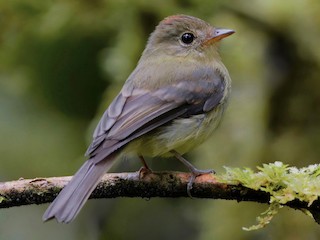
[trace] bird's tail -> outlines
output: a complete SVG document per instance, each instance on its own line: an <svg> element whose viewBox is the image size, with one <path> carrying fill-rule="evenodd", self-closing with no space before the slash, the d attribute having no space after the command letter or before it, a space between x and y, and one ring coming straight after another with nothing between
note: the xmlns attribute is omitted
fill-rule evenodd
<svg viewBox="0 0 320 240"><path fill-rule="evenodd" d="M110 169L115 159L115 155L110 155L105 159L97 163L96 163L90 159L86 161L78 171L67 185L63 189L56 198L50 205L46 211L43 216L43 221L49 220L53 218L56 218L58 222L62 222L67 223L71 222L77 215L89 197L92 192L95 188L106 171Z"/></svg>

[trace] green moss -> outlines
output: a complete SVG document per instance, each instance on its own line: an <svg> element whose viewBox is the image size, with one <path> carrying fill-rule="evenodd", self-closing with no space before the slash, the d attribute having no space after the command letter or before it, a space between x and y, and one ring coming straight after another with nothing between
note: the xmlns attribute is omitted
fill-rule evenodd
<svg viewBox="0 0 320 240"><path fill-rule="evenodd" d="M2 196L0 196L0 203L1 203L6 200L6 198Z"/></svg>
<svg viewBox="0 0 320 240"><path fill-rule="evenodd" d="M282 206L281 205L276 203L272 203L266 211L260 214L261 215L257 217L257 221L258 223L247 228L248 227L243 227L243 230L248 231L257 230L262 228L269 224L273 217L277 214L279 210Z"/></svg>
<svg viewBox="0 0 320 240"><path fill-rule="evenodd" d="M261 216L257 218L258 224L244 229L247 230L255 230L263 227L269 223L273 217L273 216L277 214L282 205L294 200L299 200L308 203L308 207L316 200L317 200L320 194L320 164L316 164L301 168L291 167L281 162L274 162L276 163L265 164L261 167L257 167L259 171L255 172L248 168L241 169L239 168L232 169L226 167L226 173L219 176L219 180L233 184L240 184L246 187L256 190L264 191L270 194L270 206L267 211L261 214ZM309 216L315 216L306 210L302 211Z"/></svg>

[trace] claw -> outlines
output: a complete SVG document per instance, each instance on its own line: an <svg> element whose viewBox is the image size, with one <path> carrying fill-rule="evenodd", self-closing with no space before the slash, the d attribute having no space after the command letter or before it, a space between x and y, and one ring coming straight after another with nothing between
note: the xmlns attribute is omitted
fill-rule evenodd
<svg viewBox="0 0 320 240"><path fill-rule="evenodd" d="M152 170L149 169L144 167L143 165L138 171L139 178L140 180L145 178L145 176L153 172L152 171Z"/></svg>
<svg viewBox="0 0 320 240"><path fill-rule="evenodd" d="M191 176L187 185L187 193L190 198L193 198L191 194L191 189L193 188L193 184L196 178L199 176L206 174L215 174L215 171L210 169L208 170L200 170L195 167L178 153L177 151L173 150L169 151L180 161L190 170L191 174Z"/></svg>
<svg viewBox="0 0 320 240"><path fill-rule="evenodd" d="M189 181L187 185L187 193L190 198L193 198L191 192L192 187L193 189L193 184L196 178L196 177L193 173L190 177Z"/></svg>

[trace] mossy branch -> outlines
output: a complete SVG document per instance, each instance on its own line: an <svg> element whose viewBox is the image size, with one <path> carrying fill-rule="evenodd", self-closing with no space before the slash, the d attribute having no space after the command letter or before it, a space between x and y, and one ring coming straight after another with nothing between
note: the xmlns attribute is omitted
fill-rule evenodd
<svg viewBox="0 0 320 240"><path fill-rule="evenodd" d="M318 165L313 165L312 168L304 168L300 170L295 168L291 168L281 163L275 163L262 166L256 173L249 169L231 169L227 168L227 173L223 175L216 175L208 174L197 177L195 182L191 191L193 198L202 198L221 199L241 201L251 201L270 204L269 209L258 218L259 224L248 229L249 230L256 229L265 226L279 210L283 206L287 206L295 209L299 209L313 216L315 221L319 223L320 209L320 201L319 196L320 180L318 176L320 172ZM101 181L91 196L91 198L139 197L143 198L162 197L167 198L188 197L186 189L190 174L178 172L149 172L141 171L130 173L111 173L105 174ZM62 188L70 181L71 177L54 177L50 178L21 179L14 181L0 183L0 208L7 208L15 206L34 204L40 204L50 202L54 199ZM295 186L304 191L307 185L309 194L305 192L298 192L291 186ZM309 182L301 182L306 180L301 177L302 173L306 175ZM290 177L295 183L290 182Z"/></svg>
<svg viewBox="0 0 320 240"><path fill-rule="evenodd" d="M131 173L109 173L105 174L101 181L91 196L91 198L105 198L132 197L151 198L156 197L171 198L188 197L186 189L190 174L179 172L159 172L145 173L133 172ZM49 178L21 179L14 181L0 183L0 208L7 208L15 206L34 204L39 204L51 202L65 185L70 181L71 177L53 177ZM268 203L271 196L267 193L246 188L240 185L229 184L218 181L216 176L212 174L207 174L198 177L195 182L191 191L193 198L203 198L224 199L242 201L254 201L264 203Z"/></svg>

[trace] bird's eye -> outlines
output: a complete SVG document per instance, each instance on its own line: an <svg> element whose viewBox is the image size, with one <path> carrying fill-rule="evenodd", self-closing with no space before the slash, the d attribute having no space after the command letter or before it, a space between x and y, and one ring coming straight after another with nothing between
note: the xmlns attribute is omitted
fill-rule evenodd
<svg viewBox="0 0 320 240"><path fill-rule="evenodd" d="M185 44L190 44L194 41L195 37L192 33L184 33L181 37L181 41Z"/></svg>

